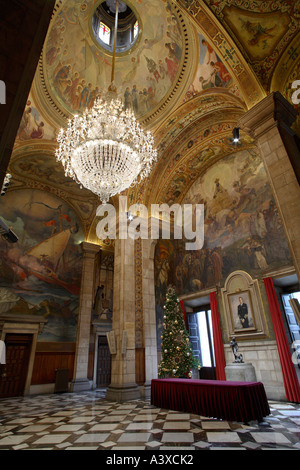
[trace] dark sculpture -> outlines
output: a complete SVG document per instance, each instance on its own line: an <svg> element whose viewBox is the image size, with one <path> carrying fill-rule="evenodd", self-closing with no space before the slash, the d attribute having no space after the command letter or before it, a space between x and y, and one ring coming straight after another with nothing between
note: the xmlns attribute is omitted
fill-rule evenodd
<svg viewBox="0 0 300 470"><path fill-rule="evenodd" d="M237 352L239 348L237 343L235 337L233 337L230 343L235 359L234 363L244 363L243 358L242 354L241 354Z"/></svg>

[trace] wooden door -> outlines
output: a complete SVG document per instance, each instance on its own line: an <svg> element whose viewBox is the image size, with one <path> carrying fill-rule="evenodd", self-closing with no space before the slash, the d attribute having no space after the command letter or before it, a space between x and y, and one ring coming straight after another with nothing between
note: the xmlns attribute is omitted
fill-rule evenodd
<svg viewBox="0 0 300 470"><path fill-rule="evenodd" d="M6 350L6 363L5 367L2 366L0 381L0 398L9 397L22 396L24 392L27 375L33 335L11 334L7 334L5 338Z"/></svg>
<svg viewBox="0 0 300 470"><path fill-rule="evenodd" d="M98 341L98 347L97 370L97 387L106 387L110 384L111 380L111 357L108 345L107 338L104 336L99 336Z"/></svg>

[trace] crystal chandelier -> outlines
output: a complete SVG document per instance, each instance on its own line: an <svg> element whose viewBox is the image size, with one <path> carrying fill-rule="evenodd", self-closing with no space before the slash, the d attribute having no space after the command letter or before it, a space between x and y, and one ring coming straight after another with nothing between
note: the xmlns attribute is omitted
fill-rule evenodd
<svg viewBox="0 0 300 470"><path fill-rule="evenodd" d="M117 96L113 81L118 13L118 0L116 0L116 11L114 49L111 85L105 99L101 98L96 100L92 110L85 110L82 116L76 115L68 122L67 130L61 129L57 138L59 146L56 152L56 159L63 164L66 176L70 176L79 184L99 196L103 204L107 203L110 197L123 191L149 175L152 163L157 159L157 152L154 148L154 140L150 132L144 132L139 125L131 109L124 109L122 102Z"/></svg>

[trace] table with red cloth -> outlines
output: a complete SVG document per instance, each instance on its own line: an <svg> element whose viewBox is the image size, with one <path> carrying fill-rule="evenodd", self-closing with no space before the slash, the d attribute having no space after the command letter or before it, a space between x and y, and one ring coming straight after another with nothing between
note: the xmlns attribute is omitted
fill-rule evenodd
<svg viewBox="0 0 300 470"><path fill-rule="evenodd" d="M261 382L243 382L193 379L166 378L164 379L153 379L151 382L151 404L157 407L196 414L231 421L236 421L246 423L253 420L262 421L263 417L269 415L270 411L264 387Z"/></svg>

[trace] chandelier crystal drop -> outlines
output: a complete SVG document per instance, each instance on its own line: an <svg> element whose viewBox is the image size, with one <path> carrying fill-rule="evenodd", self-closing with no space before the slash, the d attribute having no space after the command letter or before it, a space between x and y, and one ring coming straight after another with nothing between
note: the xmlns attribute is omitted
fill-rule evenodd
<svg viewBox="0 0 300 470"><path fill-rule="evenodd" d="M122 101L117 98L110 99L108 95L106 99L101 98L97 99L92 109L84 111L83 115L75 115L73 119L68 121L68 128L60 130L57 139L59 146L56 152L56 159L63 164L66 176L70 176L79 184L99 196L103 204L108 202L110 197L123 191L149 175L152 164L157 158L157 152L154 148L154 140L150 132L143 132L131 109L124 109Z"/></svg>

